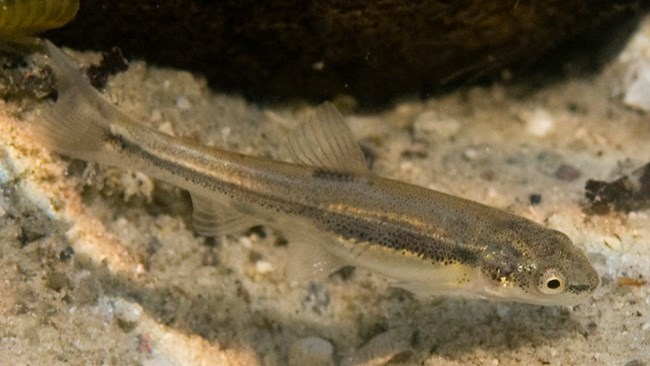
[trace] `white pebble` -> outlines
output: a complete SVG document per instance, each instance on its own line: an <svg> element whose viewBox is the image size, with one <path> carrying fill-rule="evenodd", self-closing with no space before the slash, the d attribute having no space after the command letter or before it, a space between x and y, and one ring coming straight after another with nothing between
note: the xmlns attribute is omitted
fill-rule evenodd
<svg viewBox="0 0 650 366"><path fill-rule="evenodd" d="M650 111L650 64L644 61L637 71L636 77L629 84L623 98L624 103L629 106L644 111Z"/></svg>
<svg viewBox="0 0 650 366"><path fill-rule="evenodd" d="M163 132L169 135L174 136L176 135L172 125L171 123L167 121L160 125L158 129L159 129L159 131Z"/></svg>
<svg viewBox="0 0 650 366"><path fill-rule="evenodd" d="M467 148L463 153L463 157L470 161L475 160L478 156L478 152L476 149L472 148Z"/></svg>
<svg viewBox="0 0 650 366"><path fill-rule="evenodd" d="M312 64L312 68L316 71L323 71L326 65L324 61L319 61Z"/></svg>
<svg viewBox="0 0 650 366"><path fill-rule="evenodd" d="M142 314L142 308L139 304L127 301L118 297L114 302L114 313L117 318L124 322L132 323L136 323L140 318Z"/></svg>
<svg viewBox="0 0 650 366"><path fill-rule="evenodd" d="M5 197L6 196L0 195L0 218L5 216L9 208L9 200Z"/></svg>
<svg viewBox="0 0 650 366"><path fill-rule="evenodd" d="M243 236L239 238L239 244L246 248L251 248L253 244L250 238L246 237L247 236Z"/></svg>
<svg viewBox="0 0 650 366"><path fill-rule="evenodd" d="M553 116L549 112L542 108L538 108L531 112L524 113L523 117L526 125L526 129L528 133L534 136L539 137L545 137L553 130L555 123Z"/></svg>
<svg viewBox="0 0 650 366"><path fill-rule="evenodd" d="M9 162L0 160L0 184L5 184L10 178L11 177L9 167Z"/></svg>
<svg viewBox="0 0 650 366"><path fill-rule="evenodd" d="M260 260L255 263L255 267L256 271L260 274L265 274L270 272L274 269L271 263L267 261L261 260Z"/></svg>
<svg viewBox="0 0 650 366"><path fill-rule="evenodd" d="M414 166L413 162L409 161L405 161L401 162L399 167L402 172L407 173L411 172L413 170Z"/></svg>
<svg viewBox="0 0 650 366"><path fill-rule="evenodd" d="M176 106L181 110L189 110L192 106L188 98L184 96L181 96L176 99Z"/></svg>
<svg viewBox="0 0 650 366"><path fill-rule="evenodd" d="M221 136L224 143L227 143L228 139L230 136L232 131L230 127L225 127L221 129Z"/></svg>
<svg viewBox="0 0 650 366"><path fill-rule="evenodd" d="M618 251L620 251L622 244L621 240L617 237L613 236L605 236L604 235L603 240L606 245L613 250Z"/></svg>

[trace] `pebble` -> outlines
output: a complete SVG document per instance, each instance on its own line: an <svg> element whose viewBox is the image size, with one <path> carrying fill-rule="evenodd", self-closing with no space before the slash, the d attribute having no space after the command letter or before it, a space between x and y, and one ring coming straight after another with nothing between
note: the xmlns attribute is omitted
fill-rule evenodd
<svg viewBox="0 0 650 366"><path fill-rule="evenodd" d="M617 237L613 236L605 236L604 235L603 240L606 245L613 250L618 251L620 251L622 244L621 240Z"/></svg>
<svg viewBox="0 0 650 366"><path fill-rule="evenodd" d="M523 118L525 122L526 127L526 131L530 134L537 137L545 137L553 130L555 125L555 121L552 115L546 110L542 108L538 108L531 112L524 113Z"/></svg>
<svg viewBox="0 0 650 366"><path fill-rule="evenodd" d="M557 169L555 173L555 178L565 181L573 181L577 179L581 176L581 171L570 165L566 164L561 164Z"/></svg>
<svg viewBox="0 0 650 366"><path fill-rule="evenodd" d="M176 107L183 111L191 109L192 106L191 103L187 97L183 96L179 96L176 100Z"/></svg>
<svg viewBox="0 0 650 366"><path fill-rule="evenodd" d="M535 193L533 193L529 195L529 201L531 205L535 206L540 204L542 200L542 198L541 194Z"/></svg>
<svg viewBox="0 0 650 366"><path fill-rule="evenodd" d="M0 218L4 217L7 213L9 209L9 201L5 196L0 194Z"/></svg>
<svg viewBox="0 0 650 366"><path fill-rule="evenodd" d="M317 337L308 337L297 340L293 343L289 351L288 361L288 365L293 366L299 366L306 365L315 366L334 365L334 349L331 343L324 339Z"/></svg>
<svg viewBox="0 0 650 366"><path fill-rule="evenodd" d="M176 134L173 127L171 123L167 121L161 124L158 129L162 132L164 133L172 136L176 136Z"/></svg>
<svg viewBox="0 0 650 366"><path fill-rule="evenodd" d="M125 330L131 330L136 326L140 319L142 315L143 309L139 304L127 301L121 298L117 298L112 301L113 309L113 313L115 317L116 317L121 328Z"/></svg>
<svg viewBox="0 0 650 366"><path fill-rule="evenodd" d="M258 260L260 261L255 262L255 267L256 271L260 274L265 274L273 271L273 266L270 262L262 260Z"/></svg>
<svg viewBox="0 0 650 366"><path fill-rule="evenodd" d="M633 108L644 111L650 111L650 87L650 63L646 62L638 64L636 76L627 87L622 101L627 105Z"/></svg>
<svg viewBox="0 0 650 366"><path fill-rule="evenodd" d="M476 159L477 158L479 154L477 150L473 148L469 148L463 151L463 157L467 160L471 161Z"/></svg>

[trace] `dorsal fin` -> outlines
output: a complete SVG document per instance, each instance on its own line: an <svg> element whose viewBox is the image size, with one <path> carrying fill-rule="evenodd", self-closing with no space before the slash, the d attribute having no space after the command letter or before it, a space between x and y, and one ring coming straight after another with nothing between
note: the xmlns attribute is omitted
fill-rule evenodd
<svg viewBox="0 0 650 366"><path fill-rule="evenodd" d="M368 168L362 151L340 113L332 104L326 102L317 107L313 115L289 134L286 146L287 153L293 162L315 167L329 168L336 171L357 172L366 172Z"/></svg>

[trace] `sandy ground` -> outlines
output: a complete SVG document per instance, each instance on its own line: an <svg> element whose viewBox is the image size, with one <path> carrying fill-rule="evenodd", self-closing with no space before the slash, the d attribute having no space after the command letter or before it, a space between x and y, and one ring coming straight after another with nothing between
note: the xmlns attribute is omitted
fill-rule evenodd
<svg viewBox="0 0 650 366"><path fill-rule="evenodd" d="M528 93L507 85L465 89L446 96L422 101L405 100L379 114L346 114L349 125L374 160L372 170L378 174L426 186L509 210L567 233L587 254L601 274L602 286L586 303L570 308L447 298L419 299L403 290L390 287L386 279L362 270L346 270L318 283L291 285L284 276L288 245L279 233L261 227L238 237L204 239L191 230L191 204L187 193L138 173L62 158L30 143L20 129L22 105L0 103L0 364L186 365L383 364L387 362L428 365L650 365L650 287L643 281L650 276L650 212L611 213L599 216L585 214L584 182L588 179L611 179L649 161L650 119L624 96L650 59L650 27L647 21L627 51L598 75L556 83ZM134 61L128 71L110 79L105 96L142 123L175 135L249 154L272 157L286 135L314 106L264 107L248 103L237 97L212 93L201 79L181 71L159 69ZM83 63L97 61L97 55L73 53ZM541 196L540 204L530 204L533 193Z"/></svg>

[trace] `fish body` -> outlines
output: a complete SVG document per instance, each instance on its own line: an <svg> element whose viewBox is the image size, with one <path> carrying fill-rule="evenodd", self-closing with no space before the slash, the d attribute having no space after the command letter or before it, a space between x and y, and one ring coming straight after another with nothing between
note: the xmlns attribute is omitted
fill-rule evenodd
<svg viewBox="0 0 650 366"><path fill-rule="evenodd" d="M550 305L572 305L583 301L599 285L598 275L583 253L573 245L566 235L510 213L455 196L375 175L368 170L362 153L339 112L330 103L318 107L313 117L290 134L285 149L291 161L271 160L203 146L150 129L137 123L102 98L83 78L68 58L49 42L46 47L52 59L58 86L58 97L30 127L32 135L45 146L64 155L139 171L183 188L191 193L194 209L193 224L198 233L211 236L235 233L257 223L267 224L280 230L289 238L290 260L286 269L291 278L318 278L329 274L348 263L390 277L396 285L421 294L448 294Z"/></svg>

